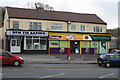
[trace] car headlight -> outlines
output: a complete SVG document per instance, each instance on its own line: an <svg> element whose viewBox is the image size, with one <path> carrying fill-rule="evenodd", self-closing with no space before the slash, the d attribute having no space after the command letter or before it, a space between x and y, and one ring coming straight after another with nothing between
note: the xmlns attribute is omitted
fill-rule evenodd
<svg viewBox="0 0 120 80"><path fill-rule="evenodd" d="M21 58L20 56L19 58L23 60L22 56Z"/></svg>

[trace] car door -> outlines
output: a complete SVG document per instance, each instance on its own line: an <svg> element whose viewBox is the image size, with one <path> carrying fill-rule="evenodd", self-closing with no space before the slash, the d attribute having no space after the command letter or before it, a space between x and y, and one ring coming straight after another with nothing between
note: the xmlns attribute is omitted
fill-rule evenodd
<svg viewBox="0 0 120 80"><path fill-rule="evenodd" d="M120 66L120 55L119 55L115 58L117 58L117 66Z"/></svg>
<svg viewBox="0 0 120 80"><path fill-rule="evenodd" d="M118 58L117 60L116 55L111 55L110 57L109 55L109 60L111 65L114 66L116 66L118 63Z"/></svg>
<svg viewBox="0 0 120 80"><path fill-rule="evenodd" d="M13 57L9 54L6 52L2 51L2 64L12 64L13 60Z"/></svg>

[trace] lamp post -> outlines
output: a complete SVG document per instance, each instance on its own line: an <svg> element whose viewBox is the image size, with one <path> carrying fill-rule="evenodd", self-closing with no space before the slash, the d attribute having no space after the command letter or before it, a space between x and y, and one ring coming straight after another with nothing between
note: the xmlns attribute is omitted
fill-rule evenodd
<svg viewBox="0 0 120 80"><path fill-rule="evenodd" d="M71 24L71 21L68 21L67 24L67 31L69 31L69 28Z"/></svg>
<svg viewBox="0 0 120 80"><path fill-rule="evenodd" d="M71 60L70 48L68 48L67 53L67 59L70 60ZM68 21L67 24L67 32L69 32L69 28L71 24L71 21ZM68 39L67 40L68 42Z"/></svg>

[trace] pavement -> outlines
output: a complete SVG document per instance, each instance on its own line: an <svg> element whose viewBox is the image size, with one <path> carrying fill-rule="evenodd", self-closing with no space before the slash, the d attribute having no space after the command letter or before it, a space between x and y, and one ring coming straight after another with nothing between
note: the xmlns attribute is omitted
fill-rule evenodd
<svg viewBox="0 0 120 80"><path fill-rule="evenodd" d="M97 59L98 55L88 54L83 54L85 55L81 54L83 55L77 54L71 54L70 58L68 61L67 56L66 54L17 54L15 55L19 55L23 57L24 59L26 64L96 64L97 63Z"/></svg>

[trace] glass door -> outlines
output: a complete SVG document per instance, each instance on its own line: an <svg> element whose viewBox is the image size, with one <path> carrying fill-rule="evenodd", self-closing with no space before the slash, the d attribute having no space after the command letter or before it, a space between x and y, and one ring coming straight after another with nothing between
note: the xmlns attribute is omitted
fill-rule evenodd
<svg viewBox="0 0 120 80"><path fill-rule="evenodd" d="M20 51L20 40L16 39L11 39L11 42L10 49L12 53L20 53L21 49Z"/></svg>
<svg viewBox="0 0 120 80"><path fill-rule="evenodd" d="M106 54L107 52L107 42L103 41L101 42L100 43L100 53L102 54Z"/></svg>
<svg viewBox="0 0 120 80"><path fill-rule="evenodd" d="M70 41L70 43L71 53L80 53L80 46L79 41Z"/></svg>

